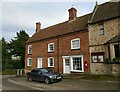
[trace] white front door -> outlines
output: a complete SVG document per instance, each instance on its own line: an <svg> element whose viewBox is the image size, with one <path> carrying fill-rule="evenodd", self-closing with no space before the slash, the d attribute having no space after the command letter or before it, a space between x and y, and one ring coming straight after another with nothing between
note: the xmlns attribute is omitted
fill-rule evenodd
<svg viewBox="0 0 120 92"><path fill-rule="evenodd" d="M63 73L71 74L70 73L70 69L71 71L70 66L70 59L68 58L63 58Z"/></svg>
<svg viewBox="0 0 120 92"><path fill-rule="evenodd" d="M38 58L37 63L37 68L42 68L42 58Z"/></svg>

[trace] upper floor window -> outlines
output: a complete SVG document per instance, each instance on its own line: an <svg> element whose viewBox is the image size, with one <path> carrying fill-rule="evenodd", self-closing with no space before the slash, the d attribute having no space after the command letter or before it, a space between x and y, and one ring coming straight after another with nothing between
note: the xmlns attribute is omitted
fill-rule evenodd
<svg viewBox="0 0 120 92"><path fill-rule="evenodd" d="M100 35L104 35L104 24L100 24L99 27L99 33Z"/></svg>
<svg viewBox="0 0 120 92"><path fill-rule="evenodd" d="M49 43L48 46L48 52L53 52L54 50L54 43Z"/></svg>
<svg viewBox="0 0 120 92"><path fill-rule="evenodd" d="M32 66L32 58L27 58L27 66Z"/></svg>
<svg viewBox="0 0 120 92"><path fill-rule="evenodd" d="M32 54L32 45L29 45L28 48L28 54Z"/></svg>
<svg viewBox="0 0 120 92"><path fill-rule="evenodd" d="M80 49L80 39L78 38L71 40L71 49Z"/></svg>
<svg viewBox="0 0 120 92"><path fill-rule="evenodd" d="M55 58L52 57L48 58L48 67L54 67L54 59Z"/></svg>

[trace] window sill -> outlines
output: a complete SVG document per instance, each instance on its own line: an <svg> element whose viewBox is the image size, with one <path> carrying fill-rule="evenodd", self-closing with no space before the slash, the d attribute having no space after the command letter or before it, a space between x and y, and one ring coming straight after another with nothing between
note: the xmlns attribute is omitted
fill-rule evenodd
<svg viewBox="0 0 120 92"><path fill-rule="evenodd" d="M54 53L54 51L48 51L48 53Z"/></svg>
<svg viewBox="0 0 120 92"><path fill-rule="evenodd" d="M27 67L33 67L31 65L27 65Z"/></svg>
<svg viewBox="0 0 120 92"><path fill-rule="evenodd" d="M53 68L55 66L48 66L48 68L52 68L51 67Z"/></svg>
<svg viewBox="0 0 120 92"><path fill-rule="evenodd" d="M71 50L80 50L80 48L71 48Z"/></svg>
<svg viewBox="0 0 120 92"><path fill-rule="evenodd" d="M28 55L32 55L32 53L30 54L26 54Z"/></svg>
<svg viewBox="0 0 120 92"><path fill-rule="evenodd" d="M85 71L79 70L71 70L71 72L83 72Z"/></svg>
<svg viewBox="0 0 120 92"><path fill-rule="evenodd" d="M91 62L94 63L105 63L103 62Z"/></svg>

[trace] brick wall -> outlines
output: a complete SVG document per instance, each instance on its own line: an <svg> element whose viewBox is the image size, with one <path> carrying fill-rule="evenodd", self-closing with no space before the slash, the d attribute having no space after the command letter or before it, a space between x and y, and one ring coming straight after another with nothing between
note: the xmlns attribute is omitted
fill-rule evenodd
<svg viewBox="0 0 120 92"><path fill-rule="evenodd" d="M54 57L54 70L61 72L63 72L63 60L62 56L75 55L84 55L84 61L88 61L89 64L89 46L88 31L79 31L79 32L68 34L61 36L48 39L42 40L37 42L31 43L32 47L32 54L30 55L27 54L27 49L28 45L29 45L31 44L26 44L26 52L25 59L26 57L25 61L26 63L27 62L27 58L30 57L32 58L32 67L27 67L25 62L25 64L26 69L29 70L30 70L36 67L37 65L37 59L38 57L42 57L43 61L43 67L47 67L48 66L47 61L48 61L48 57ZM71 40L76 38L80 38L80 49L78 50L71 50ZM48 50L48 43L54 43L54 51L53 53L49 53Z"/></svg>

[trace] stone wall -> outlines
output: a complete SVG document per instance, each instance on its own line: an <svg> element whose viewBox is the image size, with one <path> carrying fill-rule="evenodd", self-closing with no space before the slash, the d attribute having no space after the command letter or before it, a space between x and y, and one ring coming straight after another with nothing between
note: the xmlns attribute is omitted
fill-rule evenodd
<svg viewBox="0 0 120 92"><path fill-rule="evenodd" d="M104 28L105 32L104 35L100 35L99 32L99 24L101 23L98 23L90 25L89 25L88 29L89 27L89 43L90 57L90 61L91 59L91 53L100 52L104 52L105 56L106 59L107 57L107 53L106 48L104 44L105 43L114 37L119 33L118 30L119 32L118 27L119 29L118 25L119 27L119 21L118 23L119 19L117 17L116 19L112 19L104 22ZM119 72L117 68L113 65L102 63L92 63L92 62L91 60L90 62L90 69L92 74L110 74L117 75ZM113 55L114 53L111 53L111 56L114 57L114 55Z"/></svg>
<svg viewBox="0 0 120 92"><path fill-rule="evenodd" d="M100 45L105 43L114 37L116 37L114 36L118 34L118 18L116 19L109 20L104 22L104 26L105 34L104 35L100 35L99 32L99 23L94 24L90 25L89 25L88 29L89 27L89 42L90 46L93 45Z"/></svg>
<svg viewBox="0 0 120 92"><path fill-rule="evenodd" d="M120 64L112 64L98 63L93 63L91 64L92 70L91 74L105 75L111 75L120 76Z"/></svg>
<svg viewBox="0 0 120 92"><path fill-rule="evenodd" d="M120 64L112 64L112 74L118 76L120 76Z"/></svg>

